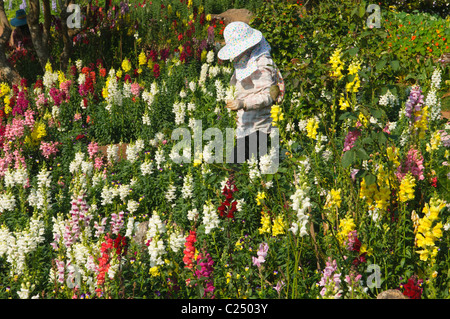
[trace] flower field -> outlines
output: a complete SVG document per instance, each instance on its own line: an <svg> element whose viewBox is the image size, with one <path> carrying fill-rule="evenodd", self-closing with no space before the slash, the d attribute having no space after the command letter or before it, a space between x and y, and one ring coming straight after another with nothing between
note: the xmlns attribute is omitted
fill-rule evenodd
<svg viewBox="0 0 450 319"><path fill-rule="evenodd" d="M83 299L242 299L246 298L283 299L374 299L385 290L394 289L409 299L448 298L450 293L450 122L440 115L448 103L444 95L450 91L450 67L440 59L448 50L450 20L436 17L428 21L425 16L383 11L383 28L366 28L367 13L343 6L337 28L313 30L313 22L325 18L315 11L303 11L300 1L287 1L275 9L270 1L263 1L251 25L261 30L272 47L274 58L286 80L286 95L282 103L272 108L272 120L279 133L279 159L272 152L257 160L248 160L238 171L222 160L225 150L216 148L214 141L225 140L227 128L235 128L235 113L224 107L234 93L229 84L234 65L217 59L224 26L208 12L207 1L178 1L116 4L107 15L99 9L97 29L83 31L73 38L73 56L67 69L59 70L57 53L42 71L15 84L0 81L0 299ZM192 141L180 148L179 128L193 136L202 135L200 148ZM291 42L276 42L274 30L284 33L299 18L298 33L284 34ZM411 32L408 21L423 21L424 29ZM269 10L285 10L286 14L268 15ZM278 165L275 174L268 169L276 160ZM349 32L340 25L353 26ZM213 127L218 134L208 135Z"/></svg>

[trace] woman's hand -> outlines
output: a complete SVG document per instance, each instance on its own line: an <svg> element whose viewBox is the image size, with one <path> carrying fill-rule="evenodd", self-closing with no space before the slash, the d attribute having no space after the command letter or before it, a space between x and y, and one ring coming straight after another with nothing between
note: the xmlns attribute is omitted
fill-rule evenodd
<svg viewBox="0 0 450 319"><path fill-rule="evenodd" d="M242 100L229 100L227 101L226 102L226 108L229 108L231 110L236 111L244 108L244 104Z"/></svg>

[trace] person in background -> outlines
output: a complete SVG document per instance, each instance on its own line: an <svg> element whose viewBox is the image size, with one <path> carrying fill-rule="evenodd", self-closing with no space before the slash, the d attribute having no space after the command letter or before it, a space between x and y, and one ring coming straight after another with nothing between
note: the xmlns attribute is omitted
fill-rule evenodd
<svg viewBox="0 0 450 319"><path fill-rule="evenodd" d="M10 42L10 46L14 48L24 48L31 45L31 34L28 26L27 21L26 13L24 9L20 9L16 11L16 16L10 20L11 26L15 27L11 35Z"/></svg>
<svg viewBox="0 0 450 319"><path fill-rule="evenodd" d="M232 61L235 69L229 84L236 87L236 100L226 101L226 107L237 112L236 117L237 122L236 143L232 156L235 165L251 158L257 152L261 156L268 151L268 145L269 135L272 128L271 106L281 100L284 91L280 92L278 81L281 75L270 54L271 48L260 31L252 28L244 22L231 22L224 30L225 46L218 51L218 59ZM241 154L245 148L245 155ZM240 146L244 141L244 147ZM256 151L254 146L256 140Z"/></svg>

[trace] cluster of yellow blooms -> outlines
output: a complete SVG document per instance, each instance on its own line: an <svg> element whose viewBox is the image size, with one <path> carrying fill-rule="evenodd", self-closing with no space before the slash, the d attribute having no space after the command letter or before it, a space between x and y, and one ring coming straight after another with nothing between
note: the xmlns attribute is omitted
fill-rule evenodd
<svg viewBox="0 0 450 319"><path fill-rule="evenodd" d="M272 119L272 124L275 126L278 124L276 123L284 119L284 116L279 105L274 105L271 107L271 111L270 111Z"/></svg>
<svg viewBox="0 0 450 319"><path fill-rule="evenodd" d="M424 106L421 110L414 113L415 118L416 117L420 117L420 120L414 122L414 126L418 132L418 136L421 140L425 137L425 133L427 129L428 121L428 106Z"/></svg>
<svg viewBox="0 0 450 319"><path fill-rule="evenodd" d="M435 131L431 136L430 143L427 143L426 148L427 152L431 152L433 150L437 150L441 144L441 136L439 131Z"/></svg>
<svg viewBox="0 0 450 319"><path fill-rule="evenodd" d="M326 201L324 208L331 208L335 207L340 208L341 206L341 189L335 190L336 189L331 189L327 196Z"/></svg>
<svg viewBox="0 0 450 319"><path fill-rule="evenodd" d="M346 241L348 238L348 234L352 231L356 229L356 225L353 218L349 217L345 217L347 218L342 219L339 224L339 231L337 235L340 244L343 245Z"/></svg>
<svg viewBox="0 0 450 319"><path fill-rule="evenodd" d="M438 249L435 244L436 240L442 237L443 233L442 230L443 226L441 222L439 222L439 213L446 205L445 201L435 198L430 198L430 204L426 203L423 209L424 217L417 220L417 228L415 229L416 237L416 246L422 249L417 251L420 256L420 260L426 261L430 258L433 265Z"/></svg>
<svg viewBox="0 0 450 319"><path fill-rule="evenodd" d="M349 75L354 75L353 81L346 83L346 91L349 92L356 93L360 87L361 82L359 77L358 72L361 68L360 64L362 64L358 61L352 61L348 69L349 73Z"/></svg>
<svg viewBox="0 0 450 319"><path fill-rule="evenodd" d="M4 112L7 114L12 111L11 107L10 106L10 98L9 94L11 90L9 86L5 83L4 82L0 84L0 98L4 97L3 100L5 105L4 108Z"/></svg>
<svg viewBox="0 0 450 319"><path fill-rule="evenodd" d="M272 220L272 219L269 214L268 214L263 211L261 215L261 226L258 230L260 234L268 233L269 234L271 233L274 237L285 233L286 225L286 224L282 216L278 216Z"/></svg>
<svg viewBox="0 0 450 319"><path fill-rule="evenodd" d="M412 173L407 173L404 177L401 182L399 191L398 195L398 199L402 202L406 202L406 201L414 199L414 187L416 186L416 182L414 178L411 174Z"/></svg>
<svg viewBox="0 0 450 319"><path fill-rule="evenodd" d="M342 79L344 75L343 76L342 72L344 69L344 64L341 59L341 49L336 49L330 58L330 62L332 66L332 70L330 73L331 76L336 77L340 80L341 79Z"/></svg>
<svg viewBox="0 0 450 319"><path fill-rule="evenodd" d="M308 119L306 127L307 135L309 138L316 139L317 137L318 122L315 118L311 118L309 119Z"/></svg>
<svg viewBox="0 0 450 319"><path fill-rule="evenodd" d="M360 188L360 192L359 197L367 202L368 207L369 205L369 210L373 210L377 209L381 211L385 211L388 207L390 199L391 192L390 191L390 185L393 185L390 180L391 179L388 173L385 169L383 165L380 164L377 171L377 182L370 185L366 185L365 179L362 179Z"/></svg>

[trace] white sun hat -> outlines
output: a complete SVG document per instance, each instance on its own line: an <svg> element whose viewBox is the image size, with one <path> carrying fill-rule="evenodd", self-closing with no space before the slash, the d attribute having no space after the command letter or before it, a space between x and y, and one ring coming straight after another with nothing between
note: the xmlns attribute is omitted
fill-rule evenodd
<svg viewBox="0 0 450 319"><path fill-rule="evenodd" d="M222 60L229 60L234 58L238 56L246 50L251 47L259 43L263 37L260 31L252 28L247 24L243 22L238 21L228 24L224 30L224 37L226 45L218 52L218 58Z"/></svg>

